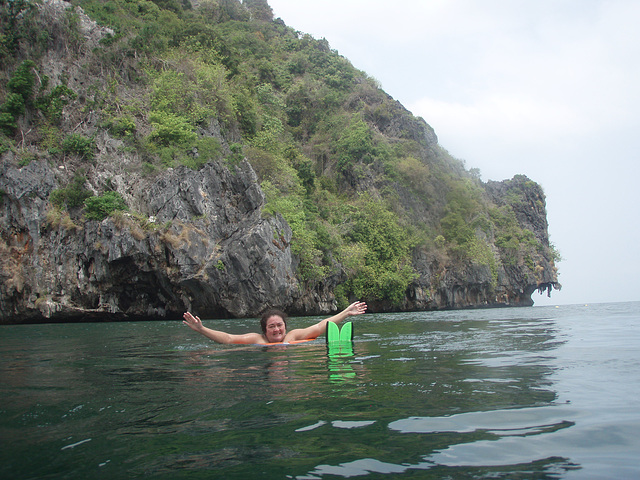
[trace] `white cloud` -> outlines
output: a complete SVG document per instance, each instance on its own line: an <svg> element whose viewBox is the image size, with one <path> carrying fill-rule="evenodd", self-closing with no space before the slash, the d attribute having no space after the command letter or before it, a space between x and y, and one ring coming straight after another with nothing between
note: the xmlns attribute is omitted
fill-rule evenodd
<svg viewBox="0 0 640 480"><path fill-rule="evenodd" d="M437 99L424 98L407 107L414 113L426 119L440 131L447 131L450 138L459 135L469 141L481 142L486 139L495 137L507 142L529 146L554 139L559 140L568 135L584 134L593 127L568 106L525 96L505 95L498 92L492 92L486 96L477 98L473 103L465 104L445 102Z"/></svg>

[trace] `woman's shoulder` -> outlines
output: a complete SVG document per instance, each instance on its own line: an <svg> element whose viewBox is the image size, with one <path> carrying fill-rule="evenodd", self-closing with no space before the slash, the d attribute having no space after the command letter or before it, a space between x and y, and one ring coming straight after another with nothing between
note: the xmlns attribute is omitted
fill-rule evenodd
<svg viewBox="0 0 640 480"><path fill-rule="evenodd" d="M302 341L313 340L319 336L314 334L317 333L308 329L294 329L287 333L284 339L284 343L292 343Z"/></svg>
<svg viewBox="0 0 640 480"><path fill-rule="evenodd" d="M246 333L248 334L234 335L232 336L231 343L238 344L264 344L268 343L264 335L257 333Z"/></svg>

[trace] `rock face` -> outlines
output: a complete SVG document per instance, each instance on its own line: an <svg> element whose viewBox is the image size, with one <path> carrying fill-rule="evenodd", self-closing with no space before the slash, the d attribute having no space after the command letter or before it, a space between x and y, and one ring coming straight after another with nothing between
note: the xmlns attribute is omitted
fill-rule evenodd
<svg viewBox="0 0 640 480"><path fill-rule="evenodd" d="M127 214L84 223L83 227L52 221L47 198L56 185L55 173L46 163L35 161L20 169L3 162L0 174L0 188L3 192L1 213L0 248L2 254L0 296L0 322L77 319L174 318L189 308L205 316L247 316L273 305L290 305L299 295L299 286L294 273L296 265L290 250L291 230L281 216L265 219L259 214L265 200L251 167L245 162L232 172L219 164L211 163L197 173L185 167L169 171L150 184L139 184L137 195L145 199L148 218L140 219Z"/></svg>
<svg viewBox="0 0 640 480"><path fill-rule="evenodd" d="M79 225L52 217L48 196L57 186L56 171L45 162L34 161L19 169L5 160L0 168L0 189L2 196L0 234L0 322L14 322L177 318L188 309L206 317L235 317L254 316L270 306L284 307L294 314L323 314L336 310L333 290L344 279L337 275L310 289L302 287L296 276L297 263L290 247L291 229L281 216L262 218L264 197L251 166L245 162L231 170L219 163L210 163L198 172L182 167L164 172L154 180L142 181L137 179L127 186L130 195L140 199L144 218L125 213L100 221L89 221ZM371 311L412 310L531 305L533 290L557 286L553 264L539 265L540 279L519 265L501 266L494 272L486 265L456 264L418 250L414 256L414 267L420 276L410 287L402 307L372 303ZM488 184L487 190L497 205L515 190L527 201L520 204L516 214L520 222L530 228L541 242L548 244L544 196L538 185L523 178Z"/></svg>

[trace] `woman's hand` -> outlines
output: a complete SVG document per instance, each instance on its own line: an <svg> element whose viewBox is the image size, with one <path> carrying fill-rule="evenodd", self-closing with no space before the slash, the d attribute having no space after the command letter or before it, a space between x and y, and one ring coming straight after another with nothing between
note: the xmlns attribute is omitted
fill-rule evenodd
<svg viewBox="0 0 640 480"><path fill-rule="evenodd" d="M365 302L355 302L350 305L350 306L346 308L344 312L349 316L362 314L366 312L367 308L367 306Z"/></svg>
<svg viewBox="0 0 640 480"><path fill-rule="evenodd" d="M186 312L185 314L184 312L183 319L184 317L183 323L188 326L195 331L201 331L203 327L202 323L199 317L195 316L193 316L190 312Z"/></svg>

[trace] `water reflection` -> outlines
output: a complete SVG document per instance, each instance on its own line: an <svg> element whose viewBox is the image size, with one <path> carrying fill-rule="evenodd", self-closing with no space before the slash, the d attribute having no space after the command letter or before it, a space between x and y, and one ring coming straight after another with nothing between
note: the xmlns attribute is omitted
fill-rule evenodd
<svg viewBox="0 0 640 480"><path fill-rule="evenodd" d="M520 478L535 478L541 480L557 480L562 473L580 468L566 459L554 457L550 457L523 464L498 465L486 464L478 466L439 464L428 459L415 464L397 464L385 462L372 458L364 458L335 465L320 465L307 475L295 476L299 480L316 480L325 475L333 475L347 478L375 474L405 474L417 470L423 471L428 470L430 475L422 478L503 478L507 479Z"/></svg>
<svg viewBox="0 0 640 480"><path fill-rule="evenodd" d="M416 470L428 470L434 479L453 474L464 467L464 477L476 475L513 478L519 472L524 475L533 473L534 478L556 478L560 474L580 467L566 457L540 454L549 449L541 448L534 439L541 439L542 446L557 434L574 426L570 412L555 403L557 399L552 377L558 368L555 350L565 342L555 322L541 319L495 318L465 320L446 315L399 314L375 317L363 342L356 344L368 353L361 360L373 379L365 388L369 395L377 400L367 412L376 424L361 431L362 443L349 445L352 450L368 454L349 461L319 464L313 469L294 478L316 479L326 475L349 477L373 474L398 474ZM299 431L304 436L331 429L335 438L340 438L331 421L324 420ZM383 444L366 442L379 437L382 426L387 430ZM410 416L396 417L400 411L412 412ZM365 434L371 427L379 430Z"/></svg>
<svg viewBox="0 0 640 480"><path fill-rule="evenodd" d="M465 433L484 432L498 437L507 436L524 436L554 431L574 424L565 420L566 411L559 408L523 408L517 409L472 412L442 417L412 417L395 421L389 423L388 428L403 433L437 433L446 432Z"/></svg>
<svg viewBox="0 0 640 480"><path fill-rule="evenodd" d="M186 467L208 478L253 478L257 476L317 479L326 476L415 474L425 478L461 477L522 478L556 478L578 466L562 446L575 435L577 414L571 404L560 403L557 384L562 365L557 356L567 337L554 319L517 317L510 311L368 315L357 327L355 342L339 350L328 349L323 340L292 346L252 347L222 346L191 339L185 331L166 323L150 326L137 324L58 329L37 327L48 332L40 343L31 343L27 334L10 346L3 344L3 435L12 441L12 456L26 459L35 446L42 455L36 466L24 461L19 466L4 454L17 478L43 477L51 465L90 477L98 467L108 469L111 478L153 474L168 475ZM93 468L81 458L96 459Z"/></svg>
<svg viewBox="0 0 640 480"><path fill-rule="evenodd" d="M353 342L350 338L348 341L340 341L331 343L327 343L327 366L329 373L329 381L332 383L340 383L352 381L357 377L351 361L354 356L354 346Z"/></svg>

